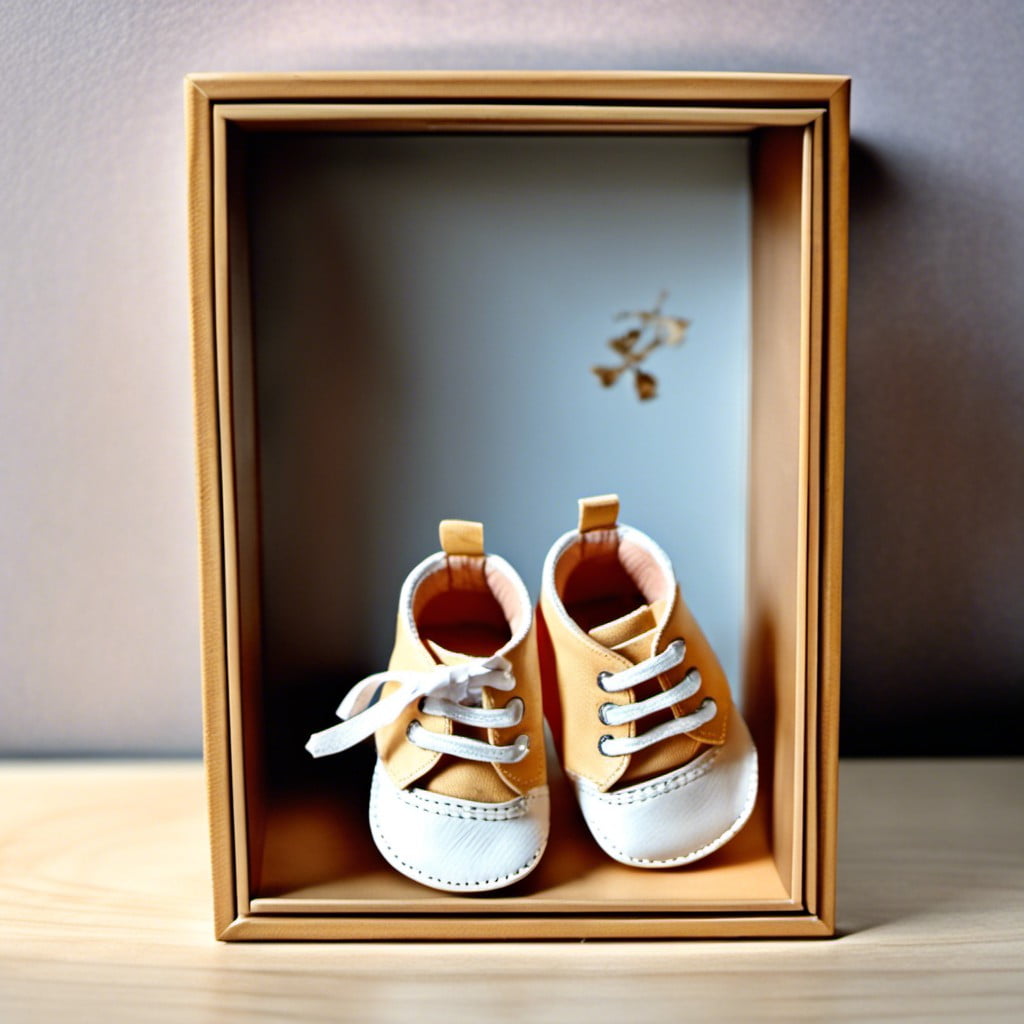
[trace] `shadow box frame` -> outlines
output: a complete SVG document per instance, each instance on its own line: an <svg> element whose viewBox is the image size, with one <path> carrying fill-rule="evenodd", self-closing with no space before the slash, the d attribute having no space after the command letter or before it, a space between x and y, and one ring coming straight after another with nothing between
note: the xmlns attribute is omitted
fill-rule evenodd
<svg viewBox="0 0 1024 1024"><path fill-rule="evenodd" d="M191 75L185 81L188 174L191 319L197 447L204 735L216 935L222 939L538 939L828 936L834 934L847 266L849 79L841 76L614 72L362 72L348 73ZM734 899L649 898L651 873L614 865L600 887L562 903L537 893L486 900L440 893L418 901L264 897L250 886L261 816L254 700L248 699L259 664L259 446L255 425L251 309L248 296L244 204L239 198L238 141L251 131L613 133L622 137L668 133L711 136L724 132L751 136L751 354L746 615L743 656L745 710L761 754L765 845L782 887L771 899L745 890L741 868Z"/></svg>

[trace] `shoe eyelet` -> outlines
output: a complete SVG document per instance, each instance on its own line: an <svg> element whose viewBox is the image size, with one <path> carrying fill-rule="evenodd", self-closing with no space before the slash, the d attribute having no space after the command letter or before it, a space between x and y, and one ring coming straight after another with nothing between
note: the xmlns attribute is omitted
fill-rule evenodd
<svg viewBox="0 0 1024 1024"><path fill-rule="evenodd" d="M413 743L413 732L419 729L423 728L419 720L414 720L409 723L406 730L406 739Z"/></svg>
<svg viewBox="0 0 1024 1024"><path fill-rule="evenodd" d="M609 671L600 671L595 679L598 686L602 691L609 692L604 682L614 674Z"/></svg>
<svg viewBox="0 0 1024 1024"><path fill-rule="evenodd" d="M671 641L671 643L667 646L672 647L681 645L683 649L683 653L685 654L686 644L686 640L682 637L677 637Z"/></svg>
<svg viewBox="0 0 1024 1024"><path fill-rule="evenodd" d="M604 734L599 740L597 745L599 753L600 753L604 756L614 756L606 753L604 749L604 744L608 741L612 740L613 736L610 734Z"/></svg>
<svg viewBox="0 0 1024 1024"><path fill-rule="evenodd" d="M417 709L420 713L424 713L424 708L425 702L427 698L422 696L417 703Z"/></svg>
<svg viewBox="0 0 1024 1024"><path fill-rule="evenodd" d="M616 705L610 702L605 702L598 708L598 716L601 723L607 726L613 724L606 719L607 709L616 707Z"/></svg>

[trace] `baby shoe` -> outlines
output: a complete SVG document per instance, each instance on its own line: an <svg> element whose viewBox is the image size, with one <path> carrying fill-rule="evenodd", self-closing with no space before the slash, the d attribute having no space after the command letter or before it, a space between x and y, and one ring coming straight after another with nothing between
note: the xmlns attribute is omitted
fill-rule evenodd
<svg viewBox="0 0 1024 1024"><path fill-rule="evenodd" d="M642 532L618 523L619 504L617 495L581 499L579 528L563 535L551 548L544 565L539 620L546 709L568 776L572 779L584 819L598 844L617 862L649 868L673 867L696 861L722 846L742 828L753 810L757 788L757 757L747 726L732 702L723 669L682 597L670 562L664 551Z"/></svg>
<svg viewBox="0 0 1024 1024"><path fill-rule="evenodd" d="M436 889L464 893L502 888L526 876L537 864L545 848L549 829L549 808L537 648L530 599L521 578L504 559L484 553L482 524L448 520L440 524L442 551L421 562L406 579L400 593L396 639L388 670L362 679L347 695L336 712L343 722L311 736L306 748L314 757L337 753L374 734L378 753L368 806L372 836L382 855L400 873Z"/></svg>

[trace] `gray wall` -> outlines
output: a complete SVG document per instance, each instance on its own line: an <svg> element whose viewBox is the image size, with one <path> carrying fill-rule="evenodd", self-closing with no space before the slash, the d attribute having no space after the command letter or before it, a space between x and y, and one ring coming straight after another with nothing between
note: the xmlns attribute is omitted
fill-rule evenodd
<svg viewBox="0 0 1024 1024"><path fill-rule="evenodd" d="M685 592L732 680L739 684L745 599L750 340L750 188L747 138L640 138L572 136L328 137L277 133L249 143L252 335L258 385L263 588L261 618L265 676L291 695L303 678L326 678L340 692L391 656L397 594L408 571L437 546L437 521L454 516L485 522L487 547L510 560L536 597L544 558L554 540L576 525L578 497L617 491L623 520L656 536L674 562ZM640 403L629 377L605 391L590 366L616 362L604 343L627 328L614 314L651 307L664 289L667 309L692 320L682 347L655 351L643 367L658 378L658 400Z"/></svg>
<svg viewBox="0 0 1024 1024"><path fill-rule="evenodd" d="M322 3L62 2L6 4L0 19L4 81L0 109L0 752L192 751L199 745L196 570L186 306L183 138L179 80L187 71L352 68L633 68L843 72L855 77L843 727L846 750L957 752L1017 748L1024 681L1024 342L1024 180L1024 6L1018 2L632 2Z"/></svg>

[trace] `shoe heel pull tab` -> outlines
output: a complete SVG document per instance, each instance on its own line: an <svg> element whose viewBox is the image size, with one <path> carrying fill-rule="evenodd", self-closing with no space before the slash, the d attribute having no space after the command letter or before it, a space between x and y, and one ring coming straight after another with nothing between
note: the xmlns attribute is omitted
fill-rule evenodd
<svg viewBox="0 0 1024 1024"><path fill-rule="evenodd" d="M483 524L479 522L445 519L439 523L439 532L441 547L447 556L483 557L485 553Z"/></svg>
<svg viewBox="0 0 1024 1024"><path fill-rule="evenodd" d="M619 497L615 494L608 494L579 499L579 533L585 533L595 530L608 530L616 527L619 513Z"/></svg>

